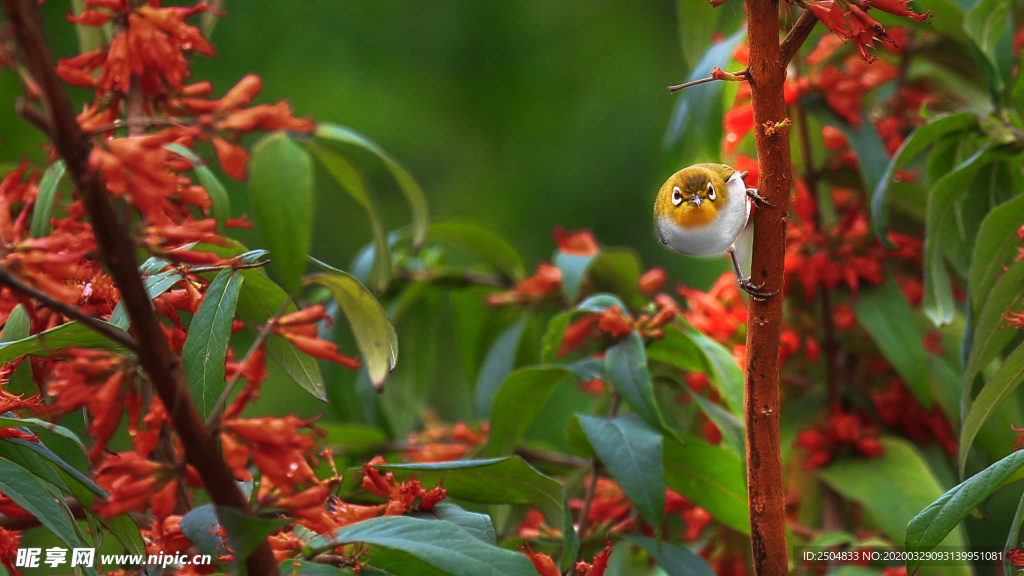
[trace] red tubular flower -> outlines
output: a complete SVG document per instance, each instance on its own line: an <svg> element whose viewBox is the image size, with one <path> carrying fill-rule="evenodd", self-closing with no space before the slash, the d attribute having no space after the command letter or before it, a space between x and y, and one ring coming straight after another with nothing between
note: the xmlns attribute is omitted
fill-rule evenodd
<svg viewBox="0 0 1024 576"><path fill-rule="evenodd" d="M909 9L909 0L869 0L872 7L895 15L909 18L919 22L925 22L932 16L930 11L923 14L916 13Z"/></svg>
<svg viewBox="0 0 1024 576"><path fill-rule="evenodd" d="M850 38L850 33L847 26L847 22L843 15L841 7L833 0L820 1L816 0L808 1L808 7L815 15L821 21L840 38L845 39Z"/></svg>
<svg viewBox="0 0 1024 576"><path fill-rule="evenodd" d="M299 349L311 356L335 362L353 369L359 369L362 365L356 358L348 357L337 353L337 344L319 338L316 323L331 320L322 305L315 305L306 309L284 315L274 324L272 332L285 338Z"/></svg>
<svg viewBox="0 0 1024 576"><path fill-rule="evenodd" d="M544 553L535 553L532 549L529 542L525 541L525 547L520 548L520 551L529 558L540 576L561 576L561 573L551 556Z"/></svg>
<svg viewBox="0 0 1024 576"><path fill-rule="evenodd" d="M596 240L593 235L589 230L585 230L569 233L560 225L555 227L554 232L554 241L558 250L564 254L580 256L592 256L598 254L600 250Z"/></svg>
<svg viewBox="0 0 1024 576"><path fill-rule="evenodd" d="M723 119L723 125L726 132L725 141L723 148L726 154L731 154L739 144L743 137L753 130L754 123L753 108L752 103L746 103L733 108L726 113Z"/></svg>
<svg viewBox="0 0 1024 576"><path fill-rule="evenodd" d="M10 530L0 527L0 565L3 565L9 574L16 576L21 574L15 567L15 561L20 544L20 532Z"/></svg>
<svg viewBox="0 0 1024 576"><path fill-rule="evenodd" d="M1009 306L1005 314L1001 317L1008 322L1003 326L1004 328L1011 327L1015 327L1019 329L1024 329L1024 310L1017 312L1013 311Z"/></svg>
<svg viewBox="0 0 1024 576"><path fill-rule="evenodd" d="M602 576L607 569L609 558L613 550L610 541L606 536L606 546L594 558L591 564L581 561L576 563L576 574L579 576Z"/></svg>
<svg viewBox="0 0 1024 576"><path fill-rule="evenodd" d="M575 320L567 327L561 343L556 354L557 357L561 357L571 352L580 346L593 332L594 327L597 323L597 316L594 314L587 314Z"/></svg>
<svg viewBox="0 0 1024 576"><path fill-rule="evenodd" d="M541 263L538 267L537 271L532 277L522 280L514 290L502 293L489 295L487 301L489 305L493 306L509 304L522 304L537 301L545 296L558 290L561 285L562 277L561 269L548 263Z"/></svg>
<svg viewBox="0 0 1024 576"><path fill-rule="evenodd" d="M633 329L633 322L629 317L625 316L619 306L611 306L600 314L598 323L601 329L610 334L616 337L620 337L630 333Z"/></svg>
<svg viewBox="0 0 1024 576"><path fill-rule="evenodd" d="M666 272L661 268L652 268L643 274L638 281L638 286L641 292L645 294L652 294L662 289L666 283L667 279Z"/></svg>

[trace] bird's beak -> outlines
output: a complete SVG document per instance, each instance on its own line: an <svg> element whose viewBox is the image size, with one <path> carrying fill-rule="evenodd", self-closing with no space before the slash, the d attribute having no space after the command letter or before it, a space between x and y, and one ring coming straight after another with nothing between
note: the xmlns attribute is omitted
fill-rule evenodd
<svg viewBox="0 0 1024 576"><path fill-rule="evenodd" d="M702 199L700 195L695 195L688 199L689 202L693 203L696 207L700 207L702 203Z"/></svg>

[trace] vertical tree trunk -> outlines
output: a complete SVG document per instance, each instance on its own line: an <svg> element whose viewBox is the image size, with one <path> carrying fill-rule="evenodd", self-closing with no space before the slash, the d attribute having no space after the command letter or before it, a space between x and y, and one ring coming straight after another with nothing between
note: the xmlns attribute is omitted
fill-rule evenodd
<svg viewBox="0 0 1024 576"><path fill-rule="evenodd" d="M754 234L751 273L753 282L765 282L764 290L780 290L777 294L762 301L750 300L747 339L745 381L745 410L748 492L753 566L755 576L780 576L788 573L779 430L780 413L779 390L779 348L781 325L786 226L792 177L788 123L783 89L787 59L782 56L779 40L779 6L777 0L746 0L750 54L748 81L751 87L755 127L755 139L760 167L760 192L772 205L757 208L754 215Z"/></svg>

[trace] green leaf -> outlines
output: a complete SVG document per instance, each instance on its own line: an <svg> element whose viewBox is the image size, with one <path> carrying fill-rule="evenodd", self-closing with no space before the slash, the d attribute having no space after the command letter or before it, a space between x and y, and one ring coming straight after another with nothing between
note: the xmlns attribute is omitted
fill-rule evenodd
<svg viewBox="0 0 1024 576"><path fill-rule="evenodd" d="M41 478L62 489L69 487L67 480L79 484L93 494L103 498L109 497L107 493L90 479L61 458L42 443L13 438L0 440L0 455L30 471L34 475ZM55 470L60 473L54 475Z"/></svg>
<svg viewBox="0 0 1024 576"><path fill-rule="evenodd" d="M472 222L462 221L447 221L432 224L429 229L428 236L434 240L451 243L459 246L490 262L516 282L525 276L525 266L520 255L513 245L505 238L495 233L492 229Z"/></svg>
<svg viewBox="0 0 1024 576"><path fill-rule="evenodd" d="M245 560L268 536L289 523L290 519L282 518L267 519L251 517L234 508L216 507L211 504L204 504L189 511L180 521L181 532L203 553L215 557L223 555L230 549L237 563ZM221 527L227 532L226 540L216 533L210 533Z"/></svg>
<svg viewBox="0 0 1024 576"><path fill-rule="evenodd" d="M922 336L917 329L914 314L895 281L891 278L885 284L866 288L861 291L855 304L855 309L858 320L886 358L925 407L932 404L933 396L930 366L923 345Z"/></svg>
<svg viewBox="0 0 1024 576"><path fill-rule="evenodd" d="M77 322L70 322L16 341L0 343L0 364L9 362L30 354L40 356L44 356L73 347L88 348L96 348L116 351L125 350L120 344L108 339L97 332ZM113 330L121 330L114 326L108 325ZM99 320L95 321L99 323L105 323Z"/></svg>
<svg viewBox="0 0 1024 576"><path fill-rule="evenodd" d="M553 258L553 263L562 271L562 279L561 283L564 296L567 302L572 303L576 301L579 291L588 269L596 257L592 255L584 256L563 253L557 250Z"/></svg>
<svg viewBox="0 0 1024 576"><path fill-rule="evenodd" d="M1009 551L1016 549L1020 540L1020 531L1021 523L1024 522L1024 496L1022 496L1009 530L1006 543L1004 547L1003 564L1004 574L1014 574L1009 561Z"/></svg>
<svg viewBox="0 0 1024 576"><path fill-rule="evenodd" d="M661 430L665 428L664 420L654 396L652 380L647 365L647 361L643 341L637 332L634 330L621 341L607 349L605 357L605 373L609 382L613 385L625 402L648 424L654 429Z"/></svg>
<svg viewBox="0 0 1024 576"><path fill-rule="evenodd" d="M869 459L855 456L840 459L828 466L817 470L817 475L833 489L848 499L860 503L893 541L900 542L909 537L907 523L921 510L927 506L941 494L942 487L917 449L907 441L893 438L882 438L881 442L886 451L882 457ZM960 535L956 534L947 544L952 545L963 544Z"/></svg>
<svg viewBox="0 0 1024 576"><path fill-rule="evenodd" d="M10 461L0 459L0 491L22 508L34 516L48 529L69 547L74 548L84 546L76 532L73 521L65 507L55 501L41 480L22 467Z"/></svg>
<svg viewBox="0 0 1024 576"><path fill-rule="evenodd" d="M1018 304L1024 297L1024 259L1015 263L1001 276L987 295L985 302L975 324L967 365L964 371L964 388L962 405L966 406L967 402L971 397L975 377L997 357L1015 336L1014 331L1001 329L1005 322L1004 316L1007 306Z"/></svg>
<svg viewBox="0 0 1024 576"><path fill-rule="evenodd" d="M467 511L458 506L445 501L442 501L435 506L433 510L426 512L422 511L418 512L413 516L429 519L440 520L450 522L460 527L471 536L485 544L497 546L497 539L491 518L487 515Z"/></svg>
<svg viewBox="0 0 1024 576"><path fill-rule="evenodd" d="M955 310L951 281L945 263L941 247L943 238L950 238L951 234L947 227L954 224L955 211L970 182L981 168L997 159L998 152L986 146L976 152L970 157L950 171L933 186L928 197L924 261L924 312L936 326L947 324L951 321Z"/></svg>
<svg viewBox="0 0 1024 576"><path fill-rule="evenodd" d="M306 286L313 284L324 286L329 290L347 319L363 361L375 389L381 389L386 377L395 366L398 358L398 341L396 332L385 310L369 291L350 274L318 263L331 271L326 274L317 274L307 277L302 284Z"/></svg>
<svg viewBox="0 0 1024 576"><path fill-rule="evenodd" d="M1009 21L1006 16L1010 4L1010 0L980 0L967 14L963 24L964 30L986 59L993 70L998 70L1000 59L996 49ZM994 75L990 80L990 85L994 92L1001 91L1003 87L998 75Z"/></svg>
<svg viewBox="0 0 1024 576"><path fill-rule="evenodd" d="M738 457L744 460L745 456L744 423L737 416L716 404L702 395L694 393L690 396L698 405L704 413L718 428L721 433L724 445Z"/></svg>
<svg viewBox="0 0 1024 576"><path fill-rule="evenodd" d="M747 506L747 496L744 465L737 456L726 450L709 444L701 439L693 436L678 434L664 436L664 460L666 484L712 514L714 518L737 531L749 535L750 531Z"/></svg>
<svg viewBox="0 0 1024 576"><path fill-rule="evenodd" d="M168 270L148 277L143 280L144 286L151 301L167 291L177 283L183 279L177 270ZM109 323L123 330L127 330L130 326L130 320L125 305L124 300L120 300L110 315Z"/></svg>
<svg viewBox="0 0 1024 576"><path fill-rule="evenodd" d="M40 181L37 196L33 210L30 228L30 237L37 238L49 235L52 228L51 221L53 210L57 195L57 187L65 172L66 166L63 160L57 160L48 167Z"/></svg>
<svg viewBox="0 0 1024 576"><path fill-rule="evenodd" d="M579 413L579 422L589 442L601 460L643 517L652 526L660 526L664 517L665 497L665 476L662 461L663 443L661 434L649 428L633 415L621 416L611 420Z"/></svg>
<svg viewBox="0 0 1024 576"><path fill-rule="evenodd" d="M887 166L883 174L873 189L871 204L872 221L875 234L883 243L888 243L887 234L889 216L888 205L890 187L894 174L928 147L947 135L967 130L977 125L977 118L972 114L961 113L941 116L937 117L928 124L918 128L908 136Z"/></svg>
<svg viewBox="0 0 1024 576"><path fill-rule="evenodd" d="M546 363L554 360L563 340L566 329L574 317L586 312L599 313L613 306L618 306L625 313L628 309L622 301L614 295L606 294L597 294L589 297L574 308L556 316L549 323L541 344L541 361Z"/></svg>
<svg viewBox="0 0 1024 576"><path fill-rule="evenodd" d="M283 287L290 293L296 293L306 266L306 258L311 246L314 215L314 173L310 155L284 132L277 132L263 138L254 147L250 163L249 200L254 222L272 255L272 265L276 271Z"/></svg>
<svg viewBox="0 0 1024 576"><path fill-rule="evenodd" d="M489 458L511 454L517 446L522 435L535 421L558 386L570 372L566 367L554 365L541 365L527 367L514 371L506 377L495 395L491 412L491 428L487 446L484 452Z"/></svg>
<svg viewBox="0 0 1024 576"><path fill-rule="evenodd" d="M419 185L403 166L381 147L371 140L349 128L329 123L320 123L314 132L315 136L323 139L357 146L369 151L379 157L394 177L411 208L414 228L414 246L418 247L422 244L426 237L429 220L428 206L423 192Z"/></svg>
<svg viewBox="0 0 1024 576"><path fill-rule="evenodd" d="M702 350L691 337L680 328L676 323L667 325L664 329L664 338L648 343L646 351L649 361L673 366L687 372L702 372L707 370L707 363Z"/></svg>
<svg viewBox="0 0 1024 576"><path fill-rule="evenodd" d="M29 336L31 327L31 320L27 313L23 304L18 304L10 313L7 320L4 324L0 333L0 344L20 340Z"/></svg>
<svg viewBox="0 0 1024 576"><path fill-rule="evenodd" d="M0 428L25 426L45 430L48 432L61 436L70 440L85 452L86 448L82 442L76 434L67 428L36 418L20 418L4 416L0 416Z"/></svg>
<svg viewBox="0 0 1024 576"><path fill-rule="evenodd" d="M485 356L477 378L475 394L475 406L477 414L483 419L490 419L495 396L503 383L513 368L522 335L527 324L527 318L525 317L510 326L496 338Z"/></svg>
<svg viewBox="0 0 1024 576"><path fill-rule="evenodd" d="M744 385L744 378L743 373L734 356L724 346L701 333L690 326L682 334L694 344L703 356L704 370L710 378L710 382L723 398L727 406L733 414L742 417L744 413L743 405Z"/></svg>
<svg viewBox="0 0 1024 576"><path fill-rule="evenodd" d="M256 333L281 307L288 298L283 289L267 277L263 271L258 269L243 269L238 271L245 279L240 292L237 304L237 314L251 332ZM318 400L327 400L321 369L316 359L302 352L280 335L272 334L266 340L267 356L283 369L287 375ZM298 310L294 304L290 304L285 308L285 314Z"/></svg>
<svg viewBox="0 0 1024 576"><path fill-rule="evenodd" d="M390 280L391 256L387 238L387 233L376 202L359 169L347 157L332 149L308 140L306 145L324 168L334 179L365 212L370 224L374 240L374 254L370 282L378 293L383 292L387 287Z"/></svg>
<svg viewBox="0 0 1024 576"><path fill-rule="evenodd" d="M1021 224L1021 214L1024 214L1024 195L1019 195L1011 200L993 208L983 220L975 241L969 276L969 285L972 305L975 311L979 311L1003 270L1013 262L1016 251L1014 243L1007 241Z"/></svg>
<svg viewBox="0 0 1024 576"><path fill-rule="evenodd" d="M643 547L655 560L664 571L667 576L714 576L714 572L707 561L685 548L666 542L647 537L634 535L623 535L625 539Z"/></svg>
<svg viewBox="0 0 1024 576"><path fill-rule="evenodd" d="M229 197L225 187L209 168L205 164L202 159L190 150L176 144L169 144L164 147L181 156L191 164L199 182L207 192L211 202L211 214L216 223L216 229L218 233L222 233L230 214Z"/></svg>
<svg viewBox="0 0 1024 576"><path fill-rule="evenodd" d="M209 415L225 387L225 363L237 301L244 277L229 267L220 271L210 284L200 305L189 327L183 350L185 380L203 418Z"/></svg>
<svg viewBox="0 0 1024 576"><path fill-rule="evenodd" d="M959 442L959 454L958 458L960 474L963 475L969 450L978 432L987 420L1003 402L1007 401L1024 380L1024 344L1021 344L1010 354L992 377L981 389L963 421Z"/></svg>
<svg viewBox="0 0 1024 576"><path fill-rule="evenodd" d="M445 521L433 521L407 516L374 518L342 528L321 541L311 543L311 547L316 551L327 550L345 544L362 543L408 554L447 574L454 576L536 576L536 571L525 555L482 543L453 523Z"/></svg>
<svg viewBox="0 0 1024 576"><path fill-rule="evenodd" d="M911 552L922 552L930 550L944 541L948 544L959 544L946 539L965 517L1003 485L1005 481L1024 466L1024 451L1016 451L949 490L929 504L918 514L912 518L906 528L906 551ZM920 562L907 562L908 572L913 572ZM912 482L919 482L921 478L916 478L905 472L903 477Z"/></svg>

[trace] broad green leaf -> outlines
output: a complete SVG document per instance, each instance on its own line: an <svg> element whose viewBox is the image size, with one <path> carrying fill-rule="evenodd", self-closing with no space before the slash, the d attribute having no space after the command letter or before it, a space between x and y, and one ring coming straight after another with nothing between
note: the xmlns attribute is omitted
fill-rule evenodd
<svg viewBox="0 0 1024 576"><path fill-rule="evenodd" d="M998 280L989 293L975 323L969 358L964 373L964 387L962 404L964 408L971 397L975 377L997 357L1015 336L1014 331L1001 329L1005 322L1004 315L1007 307L1021 302L1024 297L1024 259L1013 264Z"/></svg>
<svg viewBox="0 0 1024 576"><path fill-rule="evenodd" d="M458 526L470 535L484 543L493 546L497 546L497 538L490 516L468 511L446 501L442 501L435 506L433 510L427 512L421 511L416 513L415 516L427 519L432 519L450 522Z"/></svg>
<svg viewBox="0 0 1024 576"><path fill-rule="evenodd" d="M675 367L687 372L704 372L707 368L706 359L701 349L692 338L680 328L676 323L667 325L664 329L664 338L648 343L646 351L649 361L660 363Z"/></svg>
<svg viewBox="0 0 1024 576"><path fill-rule="evenodd" d="M371 152L380 158L396 180L410 207L412 212L414 231L414 246L418 247L422 244L426 237L429 220L428 206L423 192L419 185L403 166L379 145L362 135L349 128L329 123L320 123L314 132L315 136L323 139L358 146Z"/></svg>
<svg viewBox="0 0 1024 576"><path fill-rule="evenodd" d="M602 250L591 264L588 271L588 276L596 290L613 293L619 296L623 301L636 308L642 307L646 302L639 292L639 279L643 271L639 255L633 249L620 249L612 248Z"/></svg>
<svg viewBox="0 0 1024 576"><path fill-rule="evenodd" d="M237 314L251 332L256 333L281 307L287 298L283 289L267 277L263 271L258 269L243 269L239 271L245 278L237 303ZM280 335L272 334L266 340L267 356L282 368L288 376L318 400L327 400L323 378L320 367L316 359L302 352ZM285 308L285 314L298 310L294 304L290 304Z"/></svg>
<svg viewBox="0 0 1024 576"><path fill-rule="evenodd" d="M223 184L196 154L188 149L176 144L167 144L166 148L186 159L192 165L200 185L206 190L211 202L210 212L216 223L216 229L218 233L222 233L230 214L229 196Z"/></svg>
<svg viewBox="0 0 1024 576"><path fill-rule="evenodd" d="M597 294L589 297L574 308L560 314L552 319L549 323L541 344L541 362L550 362L554 360L562 343L566 329L575 316L585 312L599 313L613 306L618 306L625 314L628 310L624 303L614 295L606 294Z"/></svg>
<svg viewBox="0 0 1024 576"><path fill-rule="evenodd" d="M922 335L916 327L914 313L895 281L891 279L885 284L862 289L855 304L857 319L874 341L883 355L891 364L924 406L931 406L933 398L931 371L923 346Z"/></svg>
<svg viewBox="0 0 1024 576"><path fill-rule="evenodd" d="M992 209L983 221L975 241L969 276L969 286L972 305L975 311L980 311L997 279L1003 272L1005 266L1009 266L1013 261L1016 251L1014 243L1007 241L1021 225L1024 208L1024 195L1020 195Z"/></svg>
<svg viewBox="0 0 1024 576"><path fill-rule="evenodd" d="M222 269L210 284L199 307L189 327L183 349L183 369L186 382L198 409L204 420L209 415L225 387L225 362L238 298L244 277L231 268Z"/></svg>
<svg viewBox="0 0 1024 576"><path fill-rule="evenodd" d="M747 504L747 495L744 466L740 459L726 449L713 446L697 437L679 434L664 436L664 460L666 484L712 514L715 519L743 534L750 534Z"/></svg>
<svg viewBox="0 0 1024 576"><path fill-rule="evenodd" d="M525 266L520 255L513 245L505 238L497 234L490 228L469 221L447 221L431 224L428 233L428 237L434 240L451 243L459 246L490 262L516 282L525 276Z"/></svg>
<svg viewBox="0 0 1024 576"><path fill-rule="evenodd" d="M497 337L486 354L477 377L475 396L475 406L476 412L481 418L490 419L495 396L508 375L512 371L522 335L528 320L524 317L510 326Z"/></svg>
<svg viewBox="0 0 1024 576"><path fill-rule="evenodd" d="M561 483L544 475L517 456L512 457L427 464L382 465L377 468L393 472L401 481L414 476L426 486L433 486L443 482L449 496L462 501L486 504L530 505L541 511L552 526L571 525L565 491ZM352 471L343 486L357 483L359 476ZM571 528L564 534L571 539L575 538L575 532Z"/></svg>
<svg viewBox="0 0 1024 576"><path fill-rule="evenodd" d="M293 294L298 291L301 277L306 269L306 259L312 243L312 232L315 209L313 165L309 154L284 132L277 132L263 138L254 146L250 162L249 203L254 222L272 255L272 265L286 291Z"/></svg>
<svg viewBox="0 0 1024 576"><path fill-rule="evenodd" d="M268 519L250 517L236 509L225 507L216 507L211 504L204 504L189 511L180 521L181 531L197 548L200 552L215 557L224 555L229 548L237 563L245 559L272 533L289 523L289 519L281 518ZM224 538L214 531L221 527L227 532L226 544Z"/></svg>
<svg viewBox="0 0 1024 576"><path fill-rule="evenodd" d="M959 532L953 532L964 518L1002 486L1004 482L1024 466L1024 451L1016 451L1007 456L936 498L911 519L906 528L906 551L911 552L922 552L930 550L941 543L956 545L960 543ZM908 572L912 572L918 566L919 562L907 562ZM907 473L904 478L920 481ZM946 538L951 534L955 541Z"/></svg>
<svg viewBox="0 0 1024 576"><path fill-rule="evenodd" d="M648 424L657 431L665 428L664 421L653 392L653 385L649 371L643 341L637 332L633 330L619 342L607 349L605 356L605 373L608 380L627 404Z"/></svg>
<svg viewBox="0 0 1024 576"><path fill-rule="evenodd" d="M0 491L22 508L34 516L66 545L72 548L84 546L76 532L73 520L68 511L51 496L42 481L24 468L10 461L0 459Z"/></svg>
<svg viewBox="0 0 1024 576"><path fill-rule="evenodd" d="M704 413L717 427L721 433L724 445L738 457L742 460L745 456L744 423L735 415L700 394L693 394L689 395L698 405Z"/></svg>
<svg viewBox="0 0 1024 576"><path fill-rule="evenodd" d="M711 384L721 395L730 411L741 418L744 413L743 408L744 378L743 373L734 356L722 345L689 326L682 334L694 343L702 355L705 365L704 371L709 375Z"/></svg>
<svg viewBox="0 0 1024 576"><path fill-rule="evenodd" d="M385 310L369 291L351 275L345 272L327 267L332 271L328 273L311 275L304 280L303 285L315 284L327 287L347 319L366 369L375 388L379 390L390 372L396 365L398 354L398 341L396 332Z"/></svg>
<svg viewBox="0 0 1024 576"><path fill-rule="evenodd" d="M379 294L386 289L390 279L391 257L387 239L387 233L376 202L372 196L360 170L345 156L331 148L309 141L306 145L324 168L334 179L365 212L370 224L374 239L374 248L373 265L370 277L370 283Z"/></svg>
<svg viewBox="0 0 1024 576"><path fill-rule="evenodd" d="M143 282L148 296L150 300L154 299L167 291L177 283L183 279L177 270L167 270L145 278ZM115 307L110 316L109 323L123 330L127 330L130 326L130 321L123 299Z"/></svg>
<svg viewBox="0 0 1024 576"><path fill-rule="evenodd" d="M955 307L951 282L942 251L942 238L950 236L947 226L952 225L958 203L963 196L970 182L981 168L997 159L999 152L987 146L979 150L940 179L933 187L929 195L927 208L924 265L924 312L936 326L950 323L952 319Z"/></svg>
<svg viewBox="0 0 1024 576"><path fill-rule="evenodd" d="M682 147L681 153L671 155L686 161L704 157L706 161L719 158L720 146L723 136L722 119L724 112L724 82L708 82L679 91L671 97L678 98L661 145L666 151ZM697 64L692 68L685 81L689 82L710 76L713 68L729 60L736 47L745 37L745 30L740 29L730 37L710 47Z"/></svg>
<svg viewBox="0 0 1024 576"><path fill-rule="evenodd" d="M966 130L976 126L978 120L973 114L953 114L937 117L926 125L918 128L907 137L886 168L884 173L873 189L871 205L872 222L876 237L887 244L888 214L888 203L891 182L896 172L931 145L949 134Z"/></svg>
<svg viewBox="0 0 1024 576"><path fill-rule="evenodd" d="M1010 4L1010 0L980 0L967 14L963 24L964 30L980 51L994 71L999 69L1000 56L997 52L997 47L1009 20L1006 16ZM1003 87L1001 79L997 73L990 78L990 85L994 92L1001 91Z"/></svg>
<svg viewBox="0 0 1024 576"><path fill-rule="evenodd" d="M706 560L695 554L688 549L666 542L643 536L633 535L624 535L625 539L641 546L652 556L667 576L714 576L714 572Z"/></svg>
<svg viewBox="0 0 1024 576"><path fill-rule="evenodd" d="M16 341L26 338L30 335L31 324L31 320L27 313L23 304L18 304L10 313L7 320L4 324L0 333L0 344Z"/></svg>
<svg viewBox="0 0 1024 576"><path fill-rule="evenodd" d="M29 441L21 439L12 438L0 440L0 455L28 470L34 475L47 481L59 488L64 489L72 482L79 484L93 494L104 499L109 495L89 478L61 458L42 443Z"/></svg>
<svg viewBox="0 0 1024 576"><path fill-rule="evenodd" d="M74 347L89 348L96 348L116 351L125 350L120 344L108 339L97 332L77 322L70 322L16 341L0 343L0 364L9 362L30 354L40 356L45 356L52 353ZM121 329L108 324L113 331ZM96 320L99 324L104 322Z"/></svg>
<svg viewBox="0 0 1024 576"><path fill-rule="evenodd" d="M63 160L57 160L48 167L40 181L37 196L33 210L30 228L30 235L33 239L49 235L52 228L51 221L53 210L57 195L57 188L66 170L66 166Z"/></svg>
<svg viewBox="0 0 1024 576"><path fill-rule="evenodd" d="M494 397L491 413L491 428L485 454L490 457L504 456L512 453L518 444L523 433L536 421L555 389L570 373L566 367L554 365L540 365L522 368L509 374L502 383Z"/></svg>
<svg viewBox="0 0 1024 576"><path fill-rule="evenodd" d="M857 456L852 456L838 460L826 467L817 470L817 475L838 493L850 500L860 503L864 508L893 541L910 543L910 530L907 525L916 514L941 495L942 487L917 449L907 441L894 438L882 438L881 442L885 450L883 457L869 459ZM952 546L963 545L963 539L957 532L945 543Z"/></svg>
<svg viewBox="0 0 1024 576"><path fill-rule="evenodd" d="M536 572L531 563L523 554L485 544L451 522L427 520L408 516L374 518L345 527L332 533L328 538L310 543L314 551L325 551L344 544L359 543L380 547L411 555L446 574L454 576L536 576Z"/></svg>
<svg viewBox="0 0 1024 576"><path fill-rule="evenodd" d="M663 446L662 435L648 427L633 415L621 416L610 420L579 413L579 422L595 452L646 521L652 526L660 526L664 517L665 497L665 476L662 461Z"/></svg>
<svg viewBox="0 0 1024 576"><path fill-rule="evenodd" d="M25 426L45 430L48 432L61 436L70 440L85 452L86 448L78 436L70 430L64 427L36 418L20 418L4 416L0 416L0 428Z"/></svg>
<svg viewBox="0 0 1024 576"><path fill-rule="evenodd" d="M568 303L572 303L576 302L580 288L590 266L596 256L591 255L587 256L568 254L556 250L553 260L554 265L558 267L562 273L562 279L561 283L564 297Z"/></svg>
<svg viewBox="0 0 1024 576"><path fill-rule="evenodd" d="M978 432L988 419L1003 402L1008 400L1013 393L1024 381L1024 344L1021 344L1010 354L988 382L980 390L963 421L959 442L959 454L958 459L961 478L964 472L968 453Z"/></svg>

